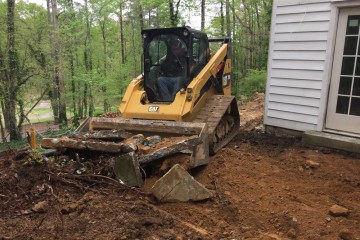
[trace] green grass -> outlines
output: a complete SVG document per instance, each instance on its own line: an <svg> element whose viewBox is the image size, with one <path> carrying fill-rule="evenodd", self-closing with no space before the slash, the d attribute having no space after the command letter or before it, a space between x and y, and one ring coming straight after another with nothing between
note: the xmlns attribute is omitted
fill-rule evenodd
<svg viewBox="0 0 360 240"><path fill-rule="evenodd" d="M48 113L52 113L52 110L48 108L36 108L32 110L30 114L29 112L29 116L43 115L44 114Z"/></svg>
<svg viewBox="0 0 360 240"><path fill-rule="evenodd" d="M8 150L20 149L30 147L30 145L27 140L23 140L21 141L13 141L5 143L0 143L0 152L2 152Z"/></svg>
<svg viewBox="0 0 360 240"><path fill-rule="evenodd" d="M53 120L53 117L52 110L48 108L36 108L38 109L34 109L29 113L28 117L31 122L31 123L48 122Z"/></svg>

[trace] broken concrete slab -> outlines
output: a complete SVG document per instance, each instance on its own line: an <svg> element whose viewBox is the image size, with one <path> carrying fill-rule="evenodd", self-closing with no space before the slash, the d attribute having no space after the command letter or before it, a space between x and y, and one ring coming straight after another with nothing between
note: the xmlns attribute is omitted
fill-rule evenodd
<svg viewBox="0 0 360 240"><path fill-rule="evenodd" d="M212 193L207 189L200 183L196 181L193 177L178 164L176 164L161 178L155 183L151 190L151 192L159 201L164 202L177 202L198 201L207 199L212 197Z"/></svg>
<svg viewBox="0 0 360 240"><path fill-rule="evenodd" d="M114 163L113 168L116 178L124 183L124 184L137 187L141 187L143 186L143 182L142 175L140 169L139 162L135 153L134 152L130 152L130 153L119 156L115 159Z"/></svg>
<svg viewBox="0 0 360 240"><path fill-rule="evenodd" d="M339 135L334 133L330 133L314 131L306 131L303 135L303 136L302 140L305 145L313 145L317 146L343 150L350 152L360 153L360 139L355 137Z"/></svg>
<svg viewBox="0 0 360 240"><path fill-rule="evenodd" d="M90 139L101 139L105 140L109 139L110 140L117 139L121 140L129 138L133 136L133 134L129 132L127 132L123 130L98 130L100 131L84 132L74 132L70 133L68 137L73 138L81 139L85 140Z"/></svg>
<svg viewBox="0 0 360 240"><path fill-rule="evenodd" d="M196 136L192 136L192 137L187 138L171 145L172 146L163 147L153 152L143 156L139 159L140 164L147 164L155 160L171 155L178 153L184 150L188 150L193 149L198 145L202 143L202 139Z"/></svg>

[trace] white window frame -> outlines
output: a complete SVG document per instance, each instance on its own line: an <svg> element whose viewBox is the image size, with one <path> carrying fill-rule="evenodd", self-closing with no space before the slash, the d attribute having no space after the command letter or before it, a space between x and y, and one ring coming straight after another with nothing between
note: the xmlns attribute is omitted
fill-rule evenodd
<svg viewBox="0 0 360 240"><path fill-rule="evenodd" d="M318 131L335 132L332 130L325 129L325 123L328 104L328 100L329 96L331 79L333 60L334 62L334 57L336 38L337 29L339 14L341 8L356 7L360 6L360 2L355 0L331 0L331 11L328 38L326 54L326 59L329 59L325 64L324 75L322 83L322 91L320 101L320 109L319 120L317 128ZM352 136L354 134L348 133L343 133L343 134Z"/></svg>

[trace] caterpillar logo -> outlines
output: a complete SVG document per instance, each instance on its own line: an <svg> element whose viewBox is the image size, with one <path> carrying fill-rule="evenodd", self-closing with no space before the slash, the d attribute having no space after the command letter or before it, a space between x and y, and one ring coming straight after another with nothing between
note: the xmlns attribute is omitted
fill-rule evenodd
<svg viewBox="0 0 360 240"><path fill-rule="evenodd" d="M159 108L158 106L149 106L148 111L149 112L158 112Z"/></svg>

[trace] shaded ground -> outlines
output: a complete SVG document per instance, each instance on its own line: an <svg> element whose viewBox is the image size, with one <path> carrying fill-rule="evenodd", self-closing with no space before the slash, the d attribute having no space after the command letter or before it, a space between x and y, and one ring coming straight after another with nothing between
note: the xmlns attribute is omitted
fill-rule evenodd
<svg viewBox="0 0 360 240"><path fill-rule="evenodd" d="M37 156L33 156L30 162L27 152L15 152L11 151L0 153L0 239L360 239L360 165L359 156L341 152L303 147L300 140L295 138L282 138L262 133L261 128L263 105L263 95L257 95L252 101L241 106L241 130L236 138L225 148L212 157L208 166L193 170L190 174L209 189L214 190L214 197L207 201L192 203L157 203L147 191L159 176L153 175L146 179L145 188L135 189L120 185L110 177L106 177L110 172L111 156L90 156L80 155L78 159L54 159L40 165L23 165L36 162ZM329 208L335 204L342 206L349 210L349 215L344 217L335 217L329 214ZM75 173L84 168L88 170L81 175ZM309 166L309 160L319 164L319 166ZM84 162L81 157L93 159Z"/></svg>

